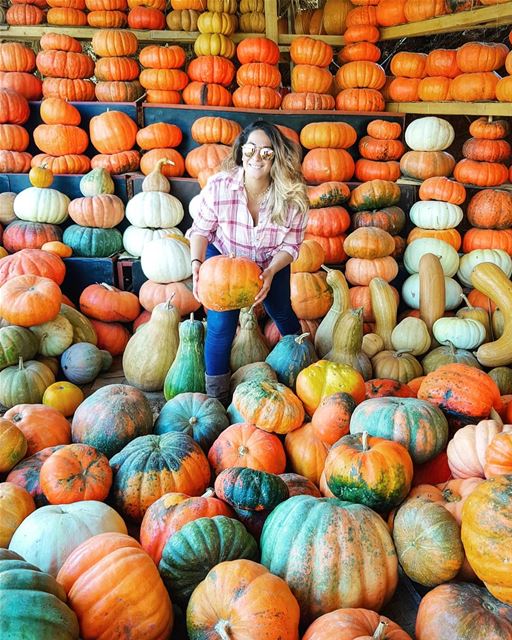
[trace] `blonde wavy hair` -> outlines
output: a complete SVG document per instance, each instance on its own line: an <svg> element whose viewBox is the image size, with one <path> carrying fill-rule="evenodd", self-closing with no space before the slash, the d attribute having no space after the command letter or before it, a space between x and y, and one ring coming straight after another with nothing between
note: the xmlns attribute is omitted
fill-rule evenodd
<svg viewBox="0 0 512 640"><path fill-rule="evenodd" d="M306 187L301 168L301 159L302 153L299 145L284 136L276 126L263 120L258 120L246 127L239 135L233 145L232 152L223 162L222 169L226 171L232 171L242 166L242 147L247 141L253 131L261 130L268 136L275 153L270 173L272 182L273 204L270 219L275 224L284 225L287 221L287 210L292 206L302 213L307 213L309 206Z"/></svg>

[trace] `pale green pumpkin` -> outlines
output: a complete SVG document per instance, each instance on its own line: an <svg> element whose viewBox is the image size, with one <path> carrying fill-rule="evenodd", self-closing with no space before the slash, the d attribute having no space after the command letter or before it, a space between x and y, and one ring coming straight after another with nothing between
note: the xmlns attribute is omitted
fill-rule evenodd
<svg viewBox="0 0 512 640"><path fill-rule="evenodd" d="M29 360L37 354L38 348L38 339L29 329L13 325L0 328L0 370L18 363L19 357L21 357L25 360Z"/></svg>
<svg viewBox="0 0 512 640"><path fill-rule="evenodd" d="M73 327L67 318L63 314L58 314L56 318L48 322L29 328L39 340L39 353L44 356L60 356L73 342Z"/></svg>
<svg viewBox="0 0 512 640"><path fill-rule="evenodd" d="M113 194L115 189L114 182L109 172L102 168L95 168L83 176L79 185L80 191L85 197L103 194Z"/></svg>
<svg viewBox="0 0 512 640"><path fill-rule="evenodd" d="M0 373L0 403L9 408L19 404L34 404L41 403L42 397L46 388L55 382L55 377L52 371L45 365L40 362L34 360L30 360L25 363L20 356L18 365L5 368Z"/></svg>
<svg viewBox="0 0 512 640"><path fill-rule="evenodd" d="M64 316L71 324L73 329L73 343L86 342L96 345L97 343L97 337L93 326L89 319L79 311L70 306L63 303L61 306L60 314Z"/></svg>

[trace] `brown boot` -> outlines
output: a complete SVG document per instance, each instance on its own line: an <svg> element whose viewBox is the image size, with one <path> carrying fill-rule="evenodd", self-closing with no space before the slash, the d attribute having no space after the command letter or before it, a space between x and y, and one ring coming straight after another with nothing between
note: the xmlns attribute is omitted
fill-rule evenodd
<svg viewBox="0 0 512 640"><path fill-rule="evenodd" d="M209 397L216 398L222 403L226 409L230 402L230 385L231 373L215 375L205 375L206 393Z"/></svg>

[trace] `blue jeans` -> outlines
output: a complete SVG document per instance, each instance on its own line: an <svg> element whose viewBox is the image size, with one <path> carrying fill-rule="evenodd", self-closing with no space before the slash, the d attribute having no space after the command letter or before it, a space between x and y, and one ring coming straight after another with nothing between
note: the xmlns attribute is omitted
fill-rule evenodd
<svg viewBox="0 0 512 640"><path fill-rule="evenodd" d="M205 345L205 366L207 375L220 375L229 373L230 369L229 364L231 347L237 328L240 310L219 312L208 310L207 317L207 327ZM283 336L298 333L300 329L300 324L291 306L290 293L290 267L287 266L275 274L268 294L263 303L265 310L275 323ZM206 258L221 254L215 246L209 244L206 253Z"/></svg>

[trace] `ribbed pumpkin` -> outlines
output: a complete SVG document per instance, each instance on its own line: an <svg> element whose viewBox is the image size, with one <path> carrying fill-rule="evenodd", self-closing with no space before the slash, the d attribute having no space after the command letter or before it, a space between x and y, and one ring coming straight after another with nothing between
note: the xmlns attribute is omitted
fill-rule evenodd
<svg viewBox="0 0 512 640"><path fill-rule="evenodd" d="M397 562L392 542L385 523L374 512L362 505L351 504L334 499L320 499L300 494L289 499L277 507L266 520L261 538L262 564L286 581L300 604L302 623L306 624L321 615L347 605L379 609L393 594L397 581ZM357 558L357 565L353 564L353 558Z"/></svg>
<svg viewBox="0 0 512 640"><path fill-rule="evenodd" d="M351 419L350 427L351 433L360 433L366 431L373 436L391 439L404 445L408 450L415 463L422 463L432 458L445 448L448 437L448 425L446 419L441 411L427 402L413 398L403 398L385 397L366 400L356 407Z"/></svg>
<svg viewBox="0 0 512 640"><path fill-rule="evenodd" d="M152 431L153 419L151 408L143 393L136 389L127 385L109 385L97 390L80 405L74 415L72 425L72 436L73 442L82 442L95 447L109 457L120 451L125 445L136 437L148 434Z"/></svg>
<svg viewBox="0 0 512 640"><path fill-rule="evenodd" d="M169 492L180 492L192 495L200 495L205 491L210 479L210 472L206 456L190 436L183 433L171 432L160 436L156 435L141 436L131 441L109 460L114 473L111 497L118 511L130 519L141 522L148 507L165 494Z"/></svg>
<svg viewBox="0 0 512 640"><path fill-rule="evenodd" d="M24 435L28 444L26 456L31 456L43 449L54 446L69 444L71 439L71 432L69 423L59 412L52 408L41 404L18 404L9 409L5 414L5 418L13 422Z"/></svg>

